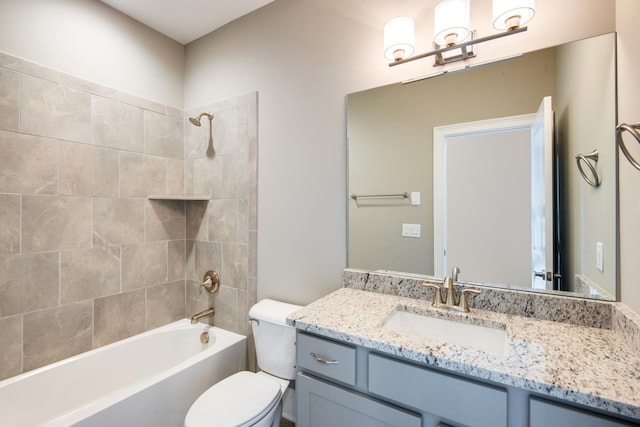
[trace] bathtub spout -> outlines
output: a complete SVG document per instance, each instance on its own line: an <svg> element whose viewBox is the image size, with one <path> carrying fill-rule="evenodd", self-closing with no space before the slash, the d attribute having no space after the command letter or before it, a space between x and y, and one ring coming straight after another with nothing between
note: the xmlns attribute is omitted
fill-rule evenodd
<svg viewBox="0 0 640 427"><path fill-rule="evenodd" d="M200 319L212 317L214 316L215 312L214 308L209 308L201 312L197 313L191 317L191 324L197 324Z"/></svg>

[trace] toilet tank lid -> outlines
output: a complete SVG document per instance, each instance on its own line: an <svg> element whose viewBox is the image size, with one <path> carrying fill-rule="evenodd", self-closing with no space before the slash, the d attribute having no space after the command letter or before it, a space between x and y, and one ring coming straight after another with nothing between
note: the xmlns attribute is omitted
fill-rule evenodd
<svg viewBox="0 0 640 427"><path fill-rule="evenodd" d="M302 308L302 306L282 302L269 299L263 299L253 306L251 308L249 312L249 317L251 318L276 324L285 325L286 323L286 317L290 314Z"/></svg>

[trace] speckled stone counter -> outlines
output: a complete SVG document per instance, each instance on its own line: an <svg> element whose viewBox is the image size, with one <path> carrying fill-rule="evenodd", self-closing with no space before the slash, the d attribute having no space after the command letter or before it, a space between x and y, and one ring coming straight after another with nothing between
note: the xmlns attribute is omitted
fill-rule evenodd
<svg viewBox="0 0 640 427"><path fill-rule="evenodd" d="M347 288L342 288L314 302L289 316L288 323L301 330L361 346L379 352L505 385L512 386L612 413L640 420L640 358L620 335L610 325L625 323L624 317L608 314L605 326L597 327L554 321L478 309L473 309L470 314L453 313L433 308L429 300L412 298ZM482 325L489 323L506 328L508 340L506 354L491 354L471 348L439 342L384 329L383 324L398 309Z"/></svg>

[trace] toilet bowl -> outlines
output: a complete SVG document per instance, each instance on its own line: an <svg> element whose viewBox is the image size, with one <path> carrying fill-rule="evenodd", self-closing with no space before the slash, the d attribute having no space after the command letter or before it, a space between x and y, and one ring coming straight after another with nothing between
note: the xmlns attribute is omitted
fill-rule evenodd
<svg viewBox="0 0 640 427"><path fill-rule="evenodd" d="M235 374L215 384L206 391L192 404L185 419L185 427L230 427L234 426L271 427L279 427L283 406L283 400L289 400L294 390L288 389L290 380L295 379L295 329L286 325L286 316L302 307L272 300L262 300L251 308L249 314L255 339L258 367L263 370L256 373L244 371ZM292 418L292 414L288 414L288 418Z"/></svg>
<svg viewBox="0 0 640 427"><path fill-rule="evenodd" d="M282 385L274 379L255 373L243 371L226 378L210 388L193 403L185 419L185 427L198 427L202 426L217 427L244 426L263 427L271 427L276 419L279 423L282 406L282 396L284 392Z"/></svg>

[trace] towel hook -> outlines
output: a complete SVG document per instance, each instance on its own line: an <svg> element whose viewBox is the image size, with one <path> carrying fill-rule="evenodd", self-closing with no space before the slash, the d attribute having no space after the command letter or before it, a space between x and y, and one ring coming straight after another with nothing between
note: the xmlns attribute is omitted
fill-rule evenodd
<svg viewBox="0 0 640 427"><path fill-rule="evenodd" d="M587 183L593 187L597 187L601 184L601 180L599 176L595 167L597 163L599 157L599 153L597 149L595 149L587 155L580 154L576 155L576 161L579 171L583 178ZM591 173L592 178L588 176L584 171L582 167L582 163L585 163L588 167Z"/></svg>
<svg viewBox="0 0 640 427"><path fill-rule="evenodd" d="M640 129L640 123L636 124L620 124L616 129L616 136L617 144L620 148L625 156L633 166L636 169L640 170L640 164L631 154L627 148L625 144L623 139L622 134L625 131L629 132L636 140L640 144L640 134L637 129Z"/></svg>

